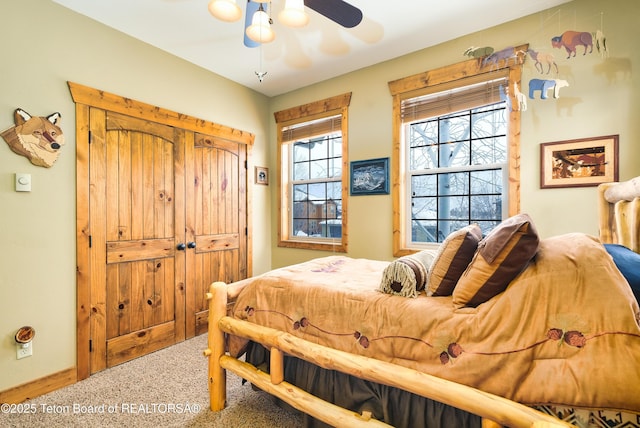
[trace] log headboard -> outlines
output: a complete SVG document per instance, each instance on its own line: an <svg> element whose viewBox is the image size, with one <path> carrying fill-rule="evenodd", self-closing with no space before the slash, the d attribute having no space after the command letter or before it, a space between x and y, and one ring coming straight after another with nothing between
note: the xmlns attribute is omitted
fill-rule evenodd
<svg viewBox="0 0 640 428"><path fill-rule="evenodd" d="M640 254L640 176L625 182L605 183L598 185L598 201L599 235L602 242L620 244Z"/></svg>

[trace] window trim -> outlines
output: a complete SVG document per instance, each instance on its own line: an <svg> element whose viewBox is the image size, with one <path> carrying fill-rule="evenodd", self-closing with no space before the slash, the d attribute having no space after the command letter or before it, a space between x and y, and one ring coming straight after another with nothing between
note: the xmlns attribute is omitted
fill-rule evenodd
<svg viewBox="0 0 640 428"><path fill-rule="evenodd" d="M276 112L274 114L277 126L278 214L278 246L292 248L340 252L347 253L348 243L348 233L347 226L349 173L348 168L348 108L351 98L351 92ZM282 132L283 128L296 124L326 117L337 115L341 115L342 149L342 175L341 179L342 197L342 235L340 239L313 240L308 238L298 239L290 235L289 224L289 217L291 206L290 182L288 165L283 165L283 155L289 151L285 146L289 143L283 142Z"/></svg>
<svg viewBox="0 0 640 428"><path fill-rule="evenodd" d="M472 59L388 82L393 103L392 114L392 166L391 170L393 211L393 256L398 257L414 253L416 249L409 246L409 239L405 218L408 214L406 206L406 161L401 113L401 105L403 100L415 97L426 93L449 89L468 82L468 79L481 79L483 74L487 76L487 81L491 78L490 74L498 70L506 70L508 74L509 94L512 106L517 106L512 89L515 82L521 87L522 66L526 55L519 54L516 60L502 60L497 64L488 64L483 66L483 59ZM509 216L517 214L520 209L520 111L512 109L509 115L508 154L508 182L507 195ZM527 52L529 44L514 47L515 52Z"/></svg>

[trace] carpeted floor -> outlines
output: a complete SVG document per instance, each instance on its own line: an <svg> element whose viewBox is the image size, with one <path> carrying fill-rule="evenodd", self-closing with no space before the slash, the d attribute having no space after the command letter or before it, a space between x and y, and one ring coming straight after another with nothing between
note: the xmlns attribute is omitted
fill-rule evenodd
<svg viewBox="0 0 640 428"><path fill-rule="evenodd" d="M0 413L0 426L7 427L206 427L252 428L261 427L293 428L302 426L302 417L277 407L272 397L265 393L253 390L248 383L243 384L236 375L228 373L227 409L215 413L210 411L207 383L207 360L201 353L206 347L206 334L197 337L118 366L100 372L87 379L70 386L36 398L22 404L22 414Z"/></svg>

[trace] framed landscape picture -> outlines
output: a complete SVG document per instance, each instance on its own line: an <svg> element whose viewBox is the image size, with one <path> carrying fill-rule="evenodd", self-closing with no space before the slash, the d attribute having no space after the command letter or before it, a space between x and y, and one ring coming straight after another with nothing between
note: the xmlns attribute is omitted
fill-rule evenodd
<svg viewBox="0 0 640 428"><path fill-rule="evenodd" d="M540 151L540 188L557 188L595 186L604 182L618 181L618 134L599 137L587 138L545 143L541 144Z"/></svg>
<svg viewBox="0 0 640 428"><path fill-rule="evenodd" d="M362 195L389 194L389 171L388 173L389 158L378 158L369 160L355 161L351 162L350 177L350 189L351 195Z"/></svg>

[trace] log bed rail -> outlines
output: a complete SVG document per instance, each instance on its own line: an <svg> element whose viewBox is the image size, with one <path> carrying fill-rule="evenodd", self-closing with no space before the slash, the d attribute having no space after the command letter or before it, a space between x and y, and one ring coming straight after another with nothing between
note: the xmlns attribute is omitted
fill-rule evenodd
<svg viewBox="0 0 640 428"><path fill-rule="evenodd" d="M293 407L333 426L348 427L387 427L391 426L371 417L367 411L361 414L344 409L316 397L289 383L284 381L284 355L288 354L307 361L326 369L335 370L371 381L405 390L415 394L447 404L482 417L482 428L493 428L503 426L544 428L573 426L551 416L510 400L463 385L390 363L333 349L298 338L288 333L227 317L228 303L235 300L242 288L216 281L210 287L207 297L209 304L208 348L203 352L208 358L210 405L212 411L224 410L226 402L226 369L245 379L264 391L279 398ZM231 334L246 338L268 347L271 351L270 374L261 371L252 365L225 354L225 334Z"/></svg>

